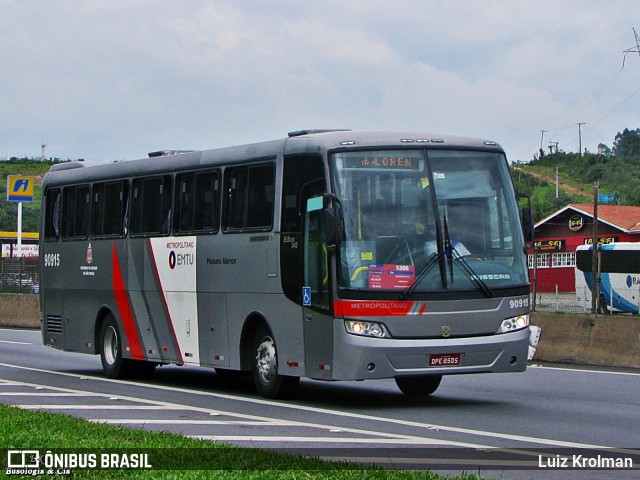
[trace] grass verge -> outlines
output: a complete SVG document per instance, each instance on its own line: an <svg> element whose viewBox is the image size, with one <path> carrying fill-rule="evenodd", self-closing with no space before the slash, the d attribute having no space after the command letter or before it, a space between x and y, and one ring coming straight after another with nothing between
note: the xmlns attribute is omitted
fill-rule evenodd
<svg viewBox="0 0 640 480"><path fill-rule="evenodd" d="M122 453L127 452L148 453L152 468L147 470L117 469L73 469L73 478L92 479L112 478L123 479L198 479L202 478L241 479L288 479L295 480L328 478L341 480L364 479L440 480L446 478L427 471L417 472L390 471L344 463L340 464L257 449L243 448L194 439L165 432L149 432L93 423L65 415L36 411L29 411L0 404L0 443L5 449L38 450L41 455L50 450L56 453L82 453L93 452L99 455L105 452ZM0 458L0 464L4 473L8 460L7 455L3 452L5 458ZM454 478L469 480L480 480L477 476L462 475ZM48 474L43 478L56 478Z"/></svg>

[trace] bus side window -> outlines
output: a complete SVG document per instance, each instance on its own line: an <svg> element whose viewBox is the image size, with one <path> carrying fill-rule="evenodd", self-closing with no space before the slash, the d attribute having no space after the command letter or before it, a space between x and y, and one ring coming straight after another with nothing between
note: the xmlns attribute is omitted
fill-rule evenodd
<svg viewBox="0 0 640 480"><path fill-rule="evenodd" d="M125 234L125 220L127 205L127 183L123 181L98 183L93 185L93 236L121 236Z"/></svg>
<svg viewBox="0 0 640 480"><path fill-rule="evenodd" d="M297 303L302 304L301 294L303 285L303 256L302 252L304 215L308 198L320 195L326 191L326 184L324 174L324 164L320 155L297 155L285 156L283 178L281 216L281 230L280 261L282 289L288 298Z"/></svg>
<svg viewBox="0 0 640 480"><path fill-rule="evenodd" d="M194 230L199 231L213 231L217 230L218 221L219 177L218 171L203 173L196 175L195 204Z"/></svg>
<svg viewBox="0 0 640 480"><path fill-rule="evenodd" d="M133 183L132 230L132 234L157 235L164 235L169 233L170 229L171 193L171 176L163 176L161 177L155 177L134 179Z"/></svg>
<svg viewBox="0 0 640 480"><path fill-rule="evenodd" d="M89 220L90 216L90 189L88 185L77 185L79 186L66 187L63 192L62 217L62 237L66 239L85 239L89 236L90 226Z"/></svg>
<svg viewBox="0 0 640 480"><path fill-rule="evenodd" d="M46 207L45 228L45 241L57 241L60 237L60 225L61 203L61 193L59 188L53 188L46 191L45 196Z"/></svg>
<svg viewBox="0 0 640 480"><path fill-rule="evenodd" d="M323 209L307 212L305 225L304 246L304 286L311 288L311 307L327 310L330 308L328 253L326 239L326 234L324 228Z"/></svg>
<svg viewBox="0 0 640 480"><path fill-rule="evenodd" d="M219 171L199 173L191 173L178 175L176 180L177 184L175 203L176 210L175 229L177 233L204 232L216 232L218 223Z"/></svg>
<svg viewBox="0 0 640 480"><path fill-rule="evenodd" d="M260 165L228 168L225 172L225 200L224 227L225 231L251 229L270 230L273 225L273 210L275 190L274 164Z"/></svg>
<svg viewBox="0 0 640 480"><path fill-rule="evenodd" d="M176 211L175 228L178 233L183 233L193 231L194 197L194 184L195 174L183 174L177 176L176 181L177 185L176 194Z"/></svg>

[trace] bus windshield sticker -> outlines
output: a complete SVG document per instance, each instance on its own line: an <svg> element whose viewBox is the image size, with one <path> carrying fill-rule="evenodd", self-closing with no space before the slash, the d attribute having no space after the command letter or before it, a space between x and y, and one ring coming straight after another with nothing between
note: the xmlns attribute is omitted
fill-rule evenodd
<svg viewBox="0 0 640 480"><path fill-rule="evenodd" d="M360 256L362 261L372 261L374 257L373 256L373 252L369 251L365 251L367 252L361 252Z"/></svg>
<svg viewBox="0 0 640 480"><path fill-rule="evenodd" d="M401 265L386 264L382 265L369 265L369 288L374 289L406 289L414 283L415 279L415 266L411 265Z"/></svg>
<svg viewBox="0 0 640 480"><path fill-rule="evenodd" d="M322 195L317 197L309 198L307 201L307 212L310 212L320 210L323 208L323 199Z"/></svg>

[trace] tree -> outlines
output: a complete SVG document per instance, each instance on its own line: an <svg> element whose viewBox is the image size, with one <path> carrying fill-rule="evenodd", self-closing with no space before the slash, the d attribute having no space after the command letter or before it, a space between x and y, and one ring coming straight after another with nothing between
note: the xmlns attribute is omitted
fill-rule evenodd
<svg viewBox="0 0 640 480"><path fill-rule="evenodd" d="M618 132L615 138L612 151L615 157L640 157L640 128L632 130L625 128L622 133Z"/></svg>
<svg viewBox="0 0 640 480"><path fill-rule="evenodd" d="M612 153L612 149L605 144L601 143L597 145L597 153L600 155L610 156Z"/></svg>

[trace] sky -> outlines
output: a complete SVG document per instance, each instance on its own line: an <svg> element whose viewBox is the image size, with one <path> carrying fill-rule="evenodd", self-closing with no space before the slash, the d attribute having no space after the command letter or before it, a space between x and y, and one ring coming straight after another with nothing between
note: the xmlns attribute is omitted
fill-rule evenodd
<svg viewBox="0 0 640 480"><path fill-rule="evenodd" d="M0 157L39 157L44 143L46 158L113 160L143 158L149 152L164 149L205 149L282 138L290 131L311 128L349 128L355 130L405 130L486 138L502 145L511 161L526 161L554 141L562 151L577 153L581 136L582 147L594 153L601 142L611 147L617 132L640 127L640 60L633 28L640 34L640 11L636 0L445 0L0 0Z"/></svg>

